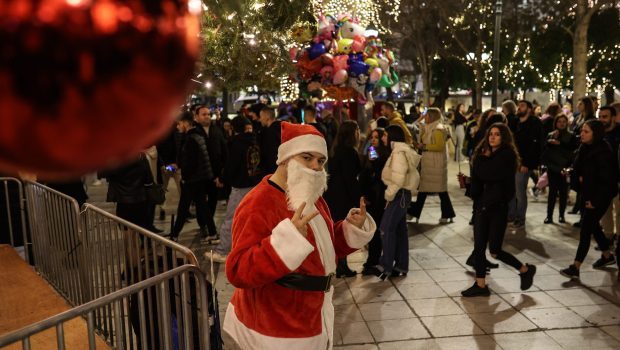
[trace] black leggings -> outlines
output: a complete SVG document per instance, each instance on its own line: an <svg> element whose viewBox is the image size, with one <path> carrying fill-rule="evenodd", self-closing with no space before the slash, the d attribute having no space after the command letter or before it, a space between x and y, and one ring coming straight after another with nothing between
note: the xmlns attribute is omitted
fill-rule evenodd
<svg viewBox="0 0 620 350"><path fill-rule="evenodd" d="M609 250L609 242L602 230L600 223L601 218L603 217L608 208L611 203L611 199L593 209L588 209L584 206L582 210L583 214L581 223L580 240L576 254L575 261L582 263L587 255L589 250L592 235L593 235L602 252Z"/></svg>
<svg viewBox="0 0 620 350"><path fill-rule="evenodd" d="M559 211L560 217L564 216L567 203L568 185L565 180L561 173L555 171L547 170L548 177L549 183L549 191L547 209L547 217L552 218L557 196L559 195Z"/></svg>
<svg viewBox="0 0 620 350"><path fill-rule="evenodd" d="M486 259L485 252L488 244L490 253L499 260L519 270L523 265L518 259L511 254L502 250L502 246L504 238L507 222L508 208L507 203L490 207L484 207L477 209L474 218L474 266L477 278L486 278Z"/></svg>

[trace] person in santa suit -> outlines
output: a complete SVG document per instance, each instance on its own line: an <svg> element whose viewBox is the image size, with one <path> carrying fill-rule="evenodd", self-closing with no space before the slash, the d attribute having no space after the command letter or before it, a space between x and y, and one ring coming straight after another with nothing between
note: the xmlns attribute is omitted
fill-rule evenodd
<svg viewBox="0 0 620 350"><path fill-rule="evenodd" d="M325 138L312 125L299 125L283 122L281 126L281 144L278 150L277 169L273 175L267 176L241 201L233 219L232 236L232 249L227 259L226 272L229 281L237 288L228 307L223 328L230 338L227 345L235 349L306 350L332 349L334 316L332 277L336 269L337 258L345 256L363 247L372 237L376 229L375 221L367 214L364 202L360 198L360 208L352 208L344 220L334 223L326 203L321 196L326 189L327 175L324 167L328 156Z"/></svg>

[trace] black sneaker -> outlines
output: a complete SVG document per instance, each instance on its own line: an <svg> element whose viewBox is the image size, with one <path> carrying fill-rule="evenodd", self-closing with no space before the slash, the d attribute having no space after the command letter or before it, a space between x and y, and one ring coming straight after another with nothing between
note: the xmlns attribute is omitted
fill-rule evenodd
<svg viewBox="0 0 620 350"><path fill-rule="evenodd" d="M407 272L397 271L399 270L393 270L390 274L390 278L406 277L407 276Z"/></svg>
<svg viewBox="0 0 620 350"><path fill-rule="evenodd" d="M565 217L564 216L560 216L558 221L560 222L558 223L566 223Z"/></svg>
<svg viewBox="0 0 620 350"><path fill-rule="evenodd" d="M478 286L476 282L474 282L473 286L461 292L462 296L465 297L489 296L490 296L490 291L487 285L483 288Z"/></svg>
<svg viewBox="0 0 620 350"><path fill-rule="evenodd" d="M552 218L550 217L546 217L544 221L544 224L552 224L553 222Z"/></svg>
<svg viewBox="0 0 620 350"><path fill-rule="evenodd" d="M593 268L602 268L606 266L614 264L616 261L616 260L613 254L610 254L609 258L605 258L603 254L593 265Z"/></svg>
<svg viewBox="0 0 620 350"><path fill-rule="evenodd" d="M573 279L579 279L579 269L578 269L573 265L571 264L569 267L560 271L560 274L566 277Z"/></svg>
<svg viewBox="0 0 620 350"><path fill-rule="evenodd" d="M521 284L520 288L524 291L528 289L532 286L533 282L534 275L536 274L536 266L527 264L525 265L529 268L528 269L525 273L520 273Z"/></svg>
<svg viewBox="0 0 620 350"><path fill-rule="evenodd" d="M375 266L371 266L367 267L363 267L365 268L362 270L362 275L365 276L376 276L381 274L381 271Z"/></svg>

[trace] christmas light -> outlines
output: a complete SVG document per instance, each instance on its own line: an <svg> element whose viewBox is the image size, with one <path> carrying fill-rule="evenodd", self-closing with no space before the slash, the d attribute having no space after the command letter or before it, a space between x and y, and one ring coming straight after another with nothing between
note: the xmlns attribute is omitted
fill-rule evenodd
<svg viewBox="0 0 620 350"><path fill-rule="evenodd" d="M376 26L379 31L389 33L389 29L382 25L380 14L385 13L393 18L397 23L400 15L400 6L401 0L312 0L311 2L315 13L331 14L344 13L348 13L359 21L360 25L367 26L372 23Z"/></svg>

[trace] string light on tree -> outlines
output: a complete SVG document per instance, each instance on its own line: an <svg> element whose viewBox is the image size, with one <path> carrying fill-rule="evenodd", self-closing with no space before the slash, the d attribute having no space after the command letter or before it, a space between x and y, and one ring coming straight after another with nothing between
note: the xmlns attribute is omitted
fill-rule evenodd
<svg viewBox="0 0 620 350"><path fill-rule="evenodd" d="M359 20L360 24L364 26L370 25L371 23L375 25L379 31L385 32L389 32L389 29L382 25L382 21L380 17L380 13L385 13L391 16L397 23L400 13L400 6L401 0L311 0L312 5L315 13L333 14L338 13L348 13Z"/></svg>

